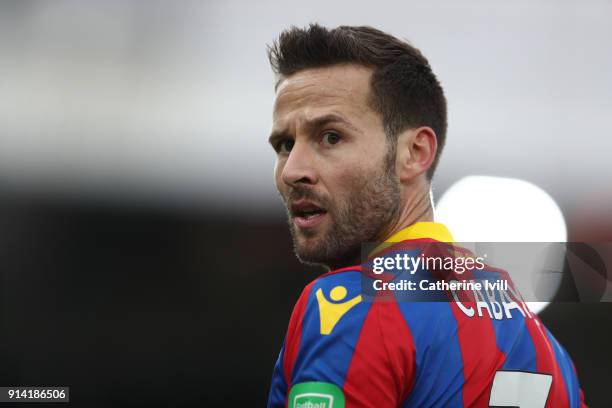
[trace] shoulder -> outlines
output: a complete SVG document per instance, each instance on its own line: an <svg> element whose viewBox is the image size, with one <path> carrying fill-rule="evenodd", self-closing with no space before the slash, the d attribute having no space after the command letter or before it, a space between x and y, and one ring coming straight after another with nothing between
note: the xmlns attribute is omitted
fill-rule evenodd
<svg viewBox="0 0 612 408"><path fill-rule="evenodd" d="M295 325L296 330L288 338L288 344L296 350L291 367L292 383L317 380L331 383L342 387L348 401L359 402L364 406L395 406L407 393L407 388L412 382L414 371L414 351L408 327L401 315L397 302L373 301L363 296L361 270L357 267L332 272L317 278L306 287L296 307L299 312L299 322ZM377 373L376 381L364 381L373 372Z"/></svg>
<svg viewBox="0 0 612 408"><path fill-rule="evenodd" d="M368 308L362 294L362 280L360 268L354 267L329 272L317 278L306 286L296 304L292 318L301 320L305 330L317 332L321 335L330 335L344 316L363 317Z"/></svg>

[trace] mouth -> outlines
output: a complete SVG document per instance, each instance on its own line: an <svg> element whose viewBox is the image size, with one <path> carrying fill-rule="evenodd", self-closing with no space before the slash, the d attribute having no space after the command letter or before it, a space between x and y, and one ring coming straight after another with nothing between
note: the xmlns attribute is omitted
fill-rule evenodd
<svg viewBox="0 0 612 408"><path fill-rule="evenodd" d="M322 222L327 214L327 210L309 201L304 200L300 200L291 204L290 211L294 224L301 229L312 229Z"/></svg>

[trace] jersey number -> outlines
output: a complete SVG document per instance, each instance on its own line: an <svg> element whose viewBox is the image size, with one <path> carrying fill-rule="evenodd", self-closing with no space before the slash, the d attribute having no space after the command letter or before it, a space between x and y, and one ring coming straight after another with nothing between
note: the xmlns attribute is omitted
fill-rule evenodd
<svg viewBox="0 0 612 408"><path fill-rule="evenodd" d="M544 408L552 382L552 375L518 371L497 371L492 386L489 403L489 407L507 407L530 408Z"/></svg>

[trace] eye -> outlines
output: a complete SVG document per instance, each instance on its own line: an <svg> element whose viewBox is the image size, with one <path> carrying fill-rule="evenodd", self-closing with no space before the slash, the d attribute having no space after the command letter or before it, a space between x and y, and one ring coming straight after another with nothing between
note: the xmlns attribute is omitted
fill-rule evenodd
<svg viewBox="0 0 612 408"><path fill-rule="evenodd" d="M279 141L276 146L276 151L279 153L290 153L294 145L294 140L286 138Z"/></svg>
<svg viewBox="0 0 612 408"><path fill-rule="evenodd" d="M330 145L334 145L338 143L341 139L341 136L334 132L324 132L322 136L322 140L324 144Z"/></svg>

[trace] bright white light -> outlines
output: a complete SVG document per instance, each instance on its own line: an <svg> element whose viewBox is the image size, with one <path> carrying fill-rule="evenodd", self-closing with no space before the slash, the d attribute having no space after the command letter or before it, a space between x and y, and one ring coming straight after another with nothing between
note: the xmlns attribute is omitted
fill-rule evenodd
<svg viewBox="0 0 612 408"><path fill-rule="evenodd" d="M559 206L545 191L533 184L523 180L483 176L470 176L462 179L449 188L440 199L435 212L436 220L447 225L457 242L565 242L567 238L567 231L565 222ZM538 264L538 251L533 247L533 253L528 254L523 251L521 255L521 265ZM529 281L513 275L513 279L527 298L533 286ZM547 306L549 302L528 302L531 309L537 314ZM551 298L558 289L558 285L550 290ZM562 266L562 259L558 259L560 266Z"/></svg>
<svg viewBox="0 0 612 408"><path fill-rule="evenodd" d="M565 242L567 235L566 225L561 211L556 203L545 191L533 184L523 180L483 176L470 176L462 179L449 188L441 198L436 208L436 218L447 225L457 241L474 242Z"/></svg>

